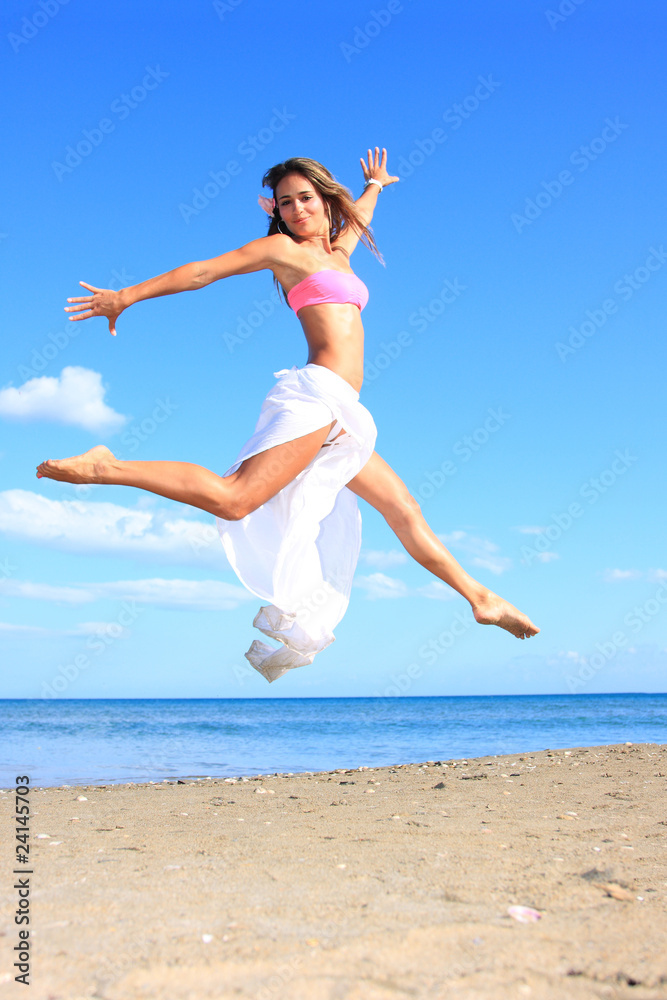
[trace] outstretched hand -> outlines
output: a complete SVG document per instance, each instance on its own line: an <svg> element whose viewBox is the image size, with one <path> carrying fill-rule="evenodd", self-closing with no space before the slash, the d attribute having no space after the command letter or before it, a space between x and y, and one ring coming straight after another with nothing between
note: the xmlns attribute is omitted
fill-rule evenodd
<svg viewBox="0 0 667 1000"><path fill-rule="evenodd" d="M379 147L375 147L374 158L371 149L368 149L367 164L361 156L360 160L366 183L371 178L379 181L384 187L401 179L397 176L388 175L386 169L387 153L386 148L382 147L382 156L380 159L380 151Z"/></svg>
<svg viewBox="0 0 667 1000"><path fill-rule="evenodd" d="M100 316L107 317L109 324L109 332L116 337L115 323L124 307L120 301L120 293L114 290L97 288L80 280L79 284L93 292L90 296L68 298L67 302L83 304L64 307L65 311L80 313L80 315L68 316L70 320L75 321Z"/></svg>

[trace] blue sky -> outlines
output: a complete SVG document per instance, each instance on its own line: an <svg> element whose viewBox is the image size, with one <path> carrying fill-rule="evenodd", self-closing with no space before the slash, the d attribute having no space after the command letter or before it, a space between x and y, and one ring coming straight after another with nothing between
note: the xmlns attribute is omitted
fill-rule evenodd
<svg viewBox="0 0 667 1000"><path fill-rule="evenodd" d="M3 697L252 697L664 691L667 660L667 557L664 544L664 313L667 285L667 223L664 196L665 10L654 3L576 2L363 3L155 2L95 5L7 0L1 43L9 156L2 167L5 205L0 222L5 335L0 382L0 626ZM306 362L305 342L294 314L273 299L270 272L234 277L200 291L141 302L120 317L116 339L101 320L69 324L62 309L81 281L117 288L234 248L266 233L266 217L257 204L264 170L291 155L317 158L358 196L364 183L358 159L373 145L387 146L389 171L402 179L380 195L373 227L386 267L360 245L352 264L371 292L364 314L368 367L361 398L379 425L377 449L418 496L429 523L471 573L530 614L543 631L528 643L472 623L467 603L409 562L381 517L363 504L364 542L350 607L329 650L270 686L243 659L259 601L241 589L223 556L211 516L125 487L80 488L34 478L35 465L105 443L123 459L183 459L224 473L251 432L274 371Z"/></svg>

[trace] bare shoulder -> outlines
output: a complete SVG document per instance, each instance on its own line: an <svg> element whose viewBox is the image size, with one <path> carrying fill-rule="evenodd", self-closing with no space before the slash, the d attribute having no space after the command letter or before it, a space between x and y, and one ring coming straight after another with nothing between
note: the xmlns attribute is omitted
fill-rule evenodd
<svg viewBox="0 0 667 1000"><path fill-rule="evenodd" d="M271 268L276 264L286 263L292 259L294 245L292 240L286 235L277 233L254 239L240 248L238 252L243 252L246 257L256 262L259 268Z"/></svg>
<svg viewBox="0 0 667 1000"><path fill-rule="evenodd" d="M274 241L271 249L272 260L269 266L278 282L284 287L295 285L303 276L304 271L308 272L312 267L312 255L299 246L292 238L285 234L276 234L268 238Z"/></svg>
<svg viewBox="0 0 667 1000"><path fill-rule="evenodd" d="M263 238L265 246L266 258L270 263L270 265L287 266L292 266L298 257L294 241L288 235L277 233Z"/></svg>

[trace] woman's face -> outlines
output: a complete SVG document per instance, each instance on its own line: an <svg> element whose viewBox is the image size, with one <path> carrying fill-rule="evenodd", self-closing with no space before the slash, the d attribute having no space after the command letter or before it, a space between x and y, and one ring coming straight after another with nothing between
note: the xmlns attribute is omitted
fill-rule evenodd
<svg viewBox="0 0 667 1000"><path fill-rule="evenodd" d="M276 190L276 200L282 221L294 235L301 236L321 235L329 230L327 209L319 194L307 177L294 173L285 176L278 184Z"/></svg>

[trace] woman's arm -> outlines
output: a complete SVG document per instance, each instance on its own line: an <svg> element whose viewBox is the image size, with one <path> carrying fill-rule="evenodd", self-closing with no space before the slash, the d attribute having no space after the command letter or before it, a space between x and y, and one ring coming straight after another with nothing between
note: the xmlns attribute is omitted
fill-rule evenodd
<svg viewBox="0 0 667 1000"><path fill-rule="evenodd" d="M118 293L120 304L124 310L137 302L150 298L192 290L201 287L197 280L200 266L199 262L191 262L135 285L120 289Z"/></svg>
<svg viewBox="0 0 667 1000"><path fill-rule="evenodd" d="M368 226L372 219L378 196L381 189L379 185L374 183L368 183L371 178L380 182L384 187L401 179L397 176L388 175L386 170L387 152L383 147L381 159L379 147L375 147L374 158L370 149L368 149L368 164L361 156L360 160L365 180L367 185L359 198L354 203L360 212L364 226ZM340 236L335 240L335 247L344 249L349 256L357 246L361 235L353 226L345 226Z"/></svg>
<svg viewBox="0 0 667 1000"><path fill-rule="evenodd" d="M269 237L262 237L247 244L240 248L211 259L187 264L137 285L123 289L119 292L124 308L144 299L191 290L196 290L223 278L235 275L253 272L271 267L277 260L277 244L282 245L285 236L276 234Z"/></svg>
<svg viewBox="0 0 667 1000"><path fill-rule="evenodd" d="M109 331L115 336L115 322L122 311L137 302L150 298L198 289L224 277L256 271L271 267L282 258L286 236L276 234L255 240L238 249L208 260L189 263L138 284L117 291L97 288L84 282L79 283L92 292L90 296L69 299L66 301L81 304L65 307L65 311L79 313L69 320L80 320L102 315L109 320Z"/></svg>
<svg viewBox="0 0 667 1000"><path fill-rule="evenodd" d="M381 190L379 186L375 184L369 184L364 190L359 198L355 199L355 203L358 208L363 219L364 225L368 226L372 219L379 194Z"/></svg>
<svg viewBox="0 0 667 1000"><path fill-rule="evenodd" d="M378 196L381 190L380 185L368 182L372 179L379 181L385 187L401 179L397 176L388 175L386 168L387 156L387 150L383 146L381 159L379 147L375 147L374 158L369 148L368 153L368 163L366 164L362 156L360 160L364 177L367 185L362 194L355 203L360 209L364 218L365 225L369 225L373 215Z"/></svg>

